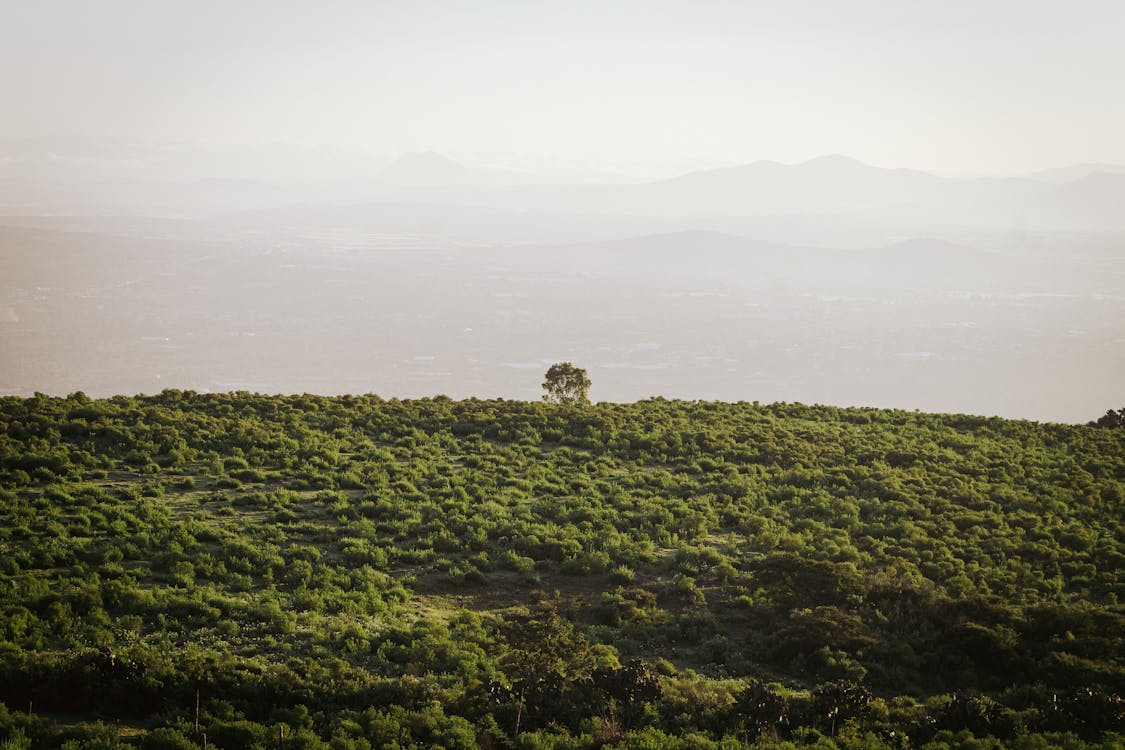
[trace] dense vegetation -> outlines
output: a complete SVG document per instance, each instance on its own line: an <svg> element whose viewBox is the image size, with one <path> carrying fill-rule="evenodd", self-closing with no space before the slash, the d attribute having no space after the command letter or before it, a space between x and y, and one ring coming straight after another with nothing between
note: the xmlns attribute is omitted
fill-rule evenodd
<svg viewBox="0 0 1125 750"><path fill-rule="evenodd" d="M1125 430L869 409L664 401L576 406L503 401L207 395L168 391L153 397L0 398L0 747L291 748L521 747L717 747L809 745L824 748L1119 748L1122 738Z"/></svg>

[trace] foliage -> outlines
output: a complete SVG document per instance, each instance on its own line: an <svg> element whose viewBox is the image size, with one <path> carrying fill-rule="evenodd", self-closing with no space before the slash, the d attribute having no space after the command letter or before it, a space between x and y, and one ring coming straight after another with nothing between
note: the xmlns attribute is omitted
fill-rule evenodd
<svg viewBox="0 0 1125 750"><path fill-rule="evenodd" d="M553 364L547 371L542 386L545 392L544 400L551 403L569 405L585 405L589 403L588 393L591 383L585 369L576 367L569 362Z"/></svg>
<svg viewBox="0 0 1125 750"><path fill-rule="evenodd" d="M1101 417L1091 424L1098 427L1119 428L1125 427L1125 407L1116 410L1110 409Z"/></svg>
<svg viewBox="0 0 1125 750"><path fill-rule="evenodd" d="M858 747L1114 747L1123 725L1125 431L874 409L665 401L586 406L500 401L166 393L145 397L0 398L0 746L193 747L272 747L283 730L287 747L731 747L747 743Z"/></svg>

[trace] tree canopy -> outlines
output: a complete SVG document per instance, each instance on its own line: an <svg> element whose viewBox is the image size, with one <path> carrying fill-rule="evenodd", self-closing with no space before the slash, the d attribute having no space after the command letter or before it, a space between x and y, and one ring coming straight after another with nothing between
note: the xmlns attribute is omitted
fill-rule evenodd
<svg viewBox="0 0 1125 750"><path fill-rule="evenodd" d="M570 362L555 363L548 369L542 386L545 392L544 399L548 402L567 405L584 405L589 403L588 392L591 386L591 382L585 369L576 367Z"/></svg>

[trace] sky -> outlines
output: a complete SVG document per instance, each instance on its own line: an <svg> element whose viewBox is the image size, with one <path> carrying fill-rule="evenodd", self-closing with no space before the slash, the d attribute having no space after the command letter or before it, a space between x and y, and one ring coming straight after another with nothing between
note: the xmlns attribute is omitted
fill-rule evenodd
<svg viewBox="0 0 1125 750"><path fill-rule="evenodd" d="M218 144L286 143L359 149L378 155L427 150L520 162L612 169L643 165L682 170L767 159L794 162L838 152L881 166L904 166L951 174L1016 173L1083 162L1125 163L1125 43L1125 3L1118 0L857 0L568 2L288 1L0 0L0 139L79 135Z"/></svg>

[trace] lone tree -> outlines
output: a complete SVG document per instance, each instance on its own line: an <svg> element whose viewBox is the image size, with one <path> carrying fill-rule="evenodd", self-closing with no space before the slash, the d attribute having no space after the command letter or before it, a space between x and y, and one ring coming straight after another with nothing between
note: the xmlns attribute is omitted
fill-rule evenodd
<svg viewBox="0 0 1125 750"><path fill-rule="evenodd" d="M553 403L569 405L582 405L589 404L588 392L591 384L585 369L578 368L569 362L555 363L548 369L542 386L545 391L544 400Z"/></svg>

